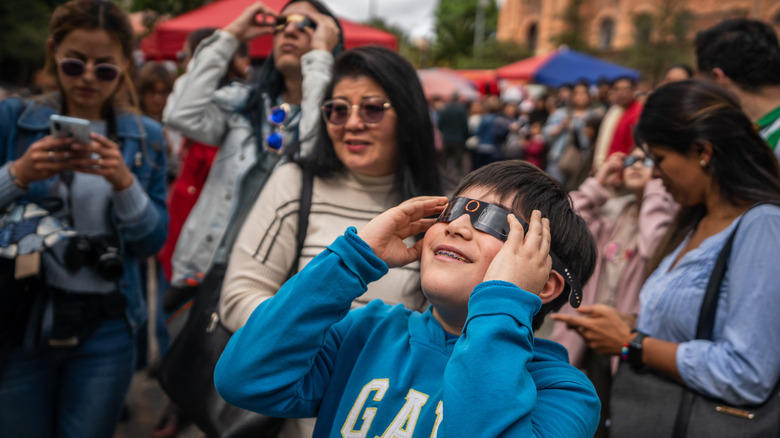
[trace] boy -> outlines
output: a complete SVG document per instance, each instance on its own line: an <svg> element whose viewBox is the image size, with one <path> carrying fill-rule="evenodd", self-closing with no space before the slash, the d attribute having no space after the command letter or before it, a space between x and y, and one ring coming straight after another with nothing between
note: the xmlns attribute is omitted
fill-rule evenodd
<svg viewBox="0 0 780 438"><path fill-rule="evenodd" d="M413 198L371 220L358 234L352 227L285 284L276 296L259 305L246 325L234 334L215 369L215 385L227 402L273 416L318 416L314 437L396 437L593 436L599 419L599 401L589 379L568 364L567 353L560 345L532 337L547 313L560 307L566 299L564 288L570 289L574 307L581 298L577 277L587 281L595 262L595 245L583 221L574 213L564 188L535 166L517 160L490 164L466 176L449 204L444 197ZM421 287L432 306L423 314L377 301L350 312L351 301L365 291L366 284L381 277L389 267L402 266L418 258L421 262ZM424 238L408 249L402 240L427 230ZM527 234L516 215L530 219Z"/></svg>

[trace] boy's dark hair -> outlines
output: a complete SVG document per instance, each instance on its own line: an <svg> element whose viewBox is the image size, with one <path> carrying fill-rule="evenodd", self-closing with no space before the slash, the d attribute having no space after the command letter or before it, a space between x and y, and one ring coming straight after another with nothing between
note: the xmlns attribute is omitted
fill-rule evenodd
<svg viewBox="0 0 780 438"><path fill-rule="evenodd" d="M578 279L583 287L591 276L595 267L597 252L595 242L584 220L575 212L565 187L556 180L534 165L520 160L504 160L482 167L467 175L456 189L453 196L457 196L466 189L472 187L483 187L488 188L501 199L512 200L508 204L514 213L526 220L530 217L533 210L540 210L543 216L549 218L551 231L551 249ZM559 309L568 299L568 295L562 292L557 298L541 307L540 311L533 318L532 327L534 331L540 327L546 315Z"/></svg>
<svg viewBox="0 0 780 438"><path fill-rule="evenodd" d="M713 68L719 68L735 83L747 91L754 91L763 86L780 84L780 49L777 36L772 27L761 21L750 19L733 19L724 21L708 29L699 32L695 39L697 69L701 72L709 74Z"/></svg>

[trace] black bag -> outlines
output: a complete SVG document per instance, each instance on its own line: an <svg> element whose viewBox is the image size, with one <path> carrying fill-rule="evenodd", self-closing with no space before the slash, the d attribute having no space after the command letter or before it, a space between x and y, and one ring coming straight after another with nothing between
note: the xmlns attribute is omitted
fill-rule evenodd
<svg viewBox="0 0 780 438"><path fill-rule="evenodd" d="M161 386L173 402L209 437L232 438L271 438L277 436L284 420L259 414L230 405L221 398L214 386L213 375L216 364L232 334L221 322L219 314L219 298L226 270L226 264L215 264L196 288L192 307L184 327L173 343L160 365L158 376ZM299 213L296 258L288 276L297 273L299 260L307 228L312 194L313 174L304 170Z"/></svg>
<svg viewBox="0 0 780 438"><path fill-rule="evenodd" d="M646 367L641 370L632 369L628 363L622 362L612 382L610 405L610 436L614 438L630 437L635 438L656 438L673 437L677 438L752 437L780 437L780 381L775 387L768 400L758 406L731 406L723 402L699 394ZM739 223L727 240L717 259L703 299L697 329L697 339L711 339L719 297L719 289L725 273L727 262Z"/></svg>

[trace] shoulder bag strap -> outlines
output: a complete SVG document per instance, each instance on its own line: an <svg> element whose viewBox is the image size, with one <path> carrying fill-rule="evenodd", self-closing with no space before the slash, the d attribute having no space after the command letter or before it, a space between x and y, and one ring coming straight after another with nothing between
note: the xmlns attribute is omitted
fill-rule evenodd
<svg viewBox="0 0 780 438"><path fill-rule="evenodd" d="M300 259L304 242L307 232L309 215L311 210L312 195L313 189L313 172L302 167L302 181L300 201L296 242L296 254L289 272L287 278L290 278L298 272L300 265Z"/></svg>
<svg viewBox="0 0 780 438"><path fill-rule="evenodd" d="M741 223L741 218L729 236L719 254L713 269L701 306L697 327L696 339L711 339L719 300L720 287L725 274L734 239ZM693 403L696 395L693 391L684 390L674 425L673 438L682 438L687 436L687 431ZM755 204L748 209L741 217L757 206L765 204L772 204L780 207L780 202L774 201L764 201Z"/></svg>

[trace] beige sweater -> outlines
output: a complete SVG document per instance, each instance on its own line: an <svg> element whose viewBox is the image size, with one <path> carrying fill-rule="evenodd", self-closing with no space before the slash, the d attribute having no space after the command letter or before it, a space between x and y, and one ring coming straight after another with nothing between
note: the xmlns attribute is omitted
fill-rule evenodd
<svg viewBox="0 0 780 438"><path fill-rule="evenodd" d="M290 163L282 166L274 172L252 209L243 226L231 254L220 300L221 320L232 332L244 325L255 308L264 300L274 295L285 281L295 256L299 202L301 187L301 171L297 165ZM355 226L358 230L376 215L397 204L390 193L394 176L380 177L368 177L349 172L327 179L314 178L311 209L308 228L300 260L300 269L330 244L350 226ZM393 269L381 279L369 285L366 293L355 301L354 306L360 306L377 297L390 304L401 303L411 309L422 310L427 304L420 290L419 261L405 267Z"/></svg>

